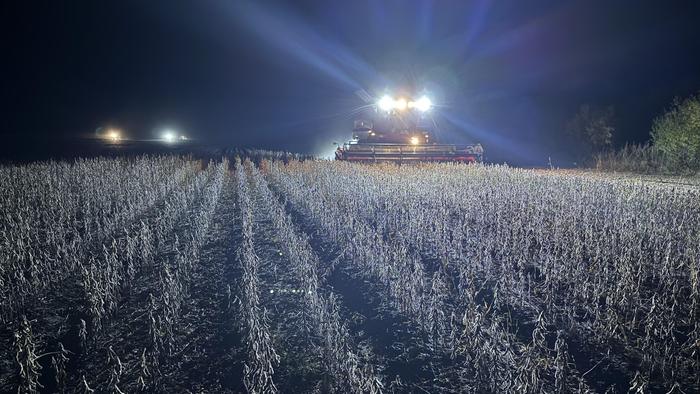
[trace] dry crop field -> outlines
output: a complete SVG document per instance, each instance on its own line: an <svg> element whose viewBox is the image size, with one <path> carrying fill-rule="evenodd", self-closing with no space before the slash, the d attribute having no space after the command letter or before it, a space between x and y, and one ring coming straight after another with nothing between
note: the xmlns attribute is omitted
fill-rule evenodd
<svg viewBox="0 0 700 394"><path fill-rule="evenodd" d="M0 167L0 392L42 392L305 392L372 393L385 392L476 393L653 392L698 393L700 384L700 187L619 177L472 165L428 164L412 166L362 165L339 162L224 159L207 163L179 156L146 156L135 158L104 158Z"/></svg>

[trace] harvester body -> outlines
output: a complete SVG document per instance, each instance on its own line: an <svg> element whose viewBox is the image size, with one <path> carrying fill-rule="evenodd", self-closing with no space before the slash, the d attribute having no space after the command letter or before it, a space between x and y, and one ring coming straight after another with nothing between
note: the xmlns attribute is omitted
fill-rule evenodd
<svg viewBox="0 0 700 394"><path fill-rule="evenodd" d="M405 104L400 110L392 109L387 110L377 107L373 108L373 120L357 120L354 124L352 140L338 147L335 154L337 160L357 162L396 162L400 163L421 162L455 162L470 163L481 162L483 158L483 147L479 144L473 144L459 145L438 143L431 128L432 119L423 111L410 111L410 101L407 109Z"/></svg>

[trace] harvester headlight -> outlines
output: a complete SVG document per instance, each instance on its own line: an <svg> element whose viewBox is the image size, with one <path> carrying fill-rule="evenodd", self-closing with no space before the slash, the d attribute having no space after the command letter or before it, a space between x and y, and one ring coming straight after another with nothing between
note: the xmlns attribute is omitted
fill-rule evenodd
<svg viewBox="0 0 700 394"><path fill-rule="evenodd" d="M171 131L167 131L162 134L162 139L166 142L170 143L175 141L176 138L175 133L174 133Z"/></svg>
<svg viewBox="0 0 700 394"><path fill-rule="evenodd" d="M410 143L413 145L418 145L420 142L419 138L415 136L414 136L410 138Z"/></svg>
<svg viewBox="0 0 700 394"><path fill-rule="evenodd" d="M108 140L115 142L120 140L121 138L121 136L119 130L114 129L110 129L106 135Z"/></svg>
<svg viewBox="0 0 700 394"><path fill-rule="evenodd" d="M422 97L416 101L411 103L411 107L415 108L422 112L425 112L431 109L432 105L431 101L428 97L424 96Z"/></svg>
<svg viewBox="0 0 700 394"><path fill-rule="evenodd" d="M399 98L399 99L395 101L394 106L397 110L405 110L407 107L407 101L403 98Z"/></svg>
<svg viewBox="0 0 700 394"><path fill-rule="evenodd" d="M384 95L377 103L378 107L382 110L388 112L394 109L395 103L393 98L387 95Z"/></svg>
<svg viewBox="0 0 700 394"><path fill-rule="evenodd" d="M404 98L395 99L388 95L384 95L381 99L377 101L377 105L380 110L388 112L391 112L392 110L403 111L407 109L416 109L422 112L426 112L432 108L432 102L426 95L415 101L408 101Z"/></svg>

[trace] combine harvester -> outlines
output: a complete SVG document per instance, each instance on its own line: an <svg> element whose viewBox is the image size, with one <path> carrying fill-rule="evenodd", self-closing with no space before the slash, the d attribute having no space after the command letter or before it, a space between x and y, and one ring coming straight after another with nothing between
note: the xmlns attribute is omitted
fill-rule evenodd
<svg viewBox="0 0 700 394"><path fill-rule="evenodd" d="M480 144L458 145L438 143L431 131L431 125L426 125L427 121L433 120L426 116L432 107L432 103L428 97L424 96L415 101L409 101L403 98L395 99L389 96L383 96L374 107L374 121L358 120L354 122L353 135L352 140L337 148L335 152L336 160L356 162L394 162L399 163L422 162L457 162L470 163L481 162L483 158L483 149Z"/></svg>

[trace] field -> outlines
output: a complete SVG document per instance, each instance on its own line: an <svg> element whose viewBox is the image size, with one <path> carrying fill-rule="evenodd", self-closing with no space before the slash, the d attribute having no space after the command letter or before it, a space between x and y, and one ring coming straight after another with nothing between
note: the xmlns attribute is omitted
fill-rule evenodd
<svg viewBox="0 0 700 394"><path fill-rule="evenodd" d="M0 167L0 392L318 392L359 393L402 392L431 393L700 392L700 185L663 180L477 165L426 164L414 166L360 165L339 162L233 158L208 161L178 156L145 156L126 158L101 158Z"/></svg>

